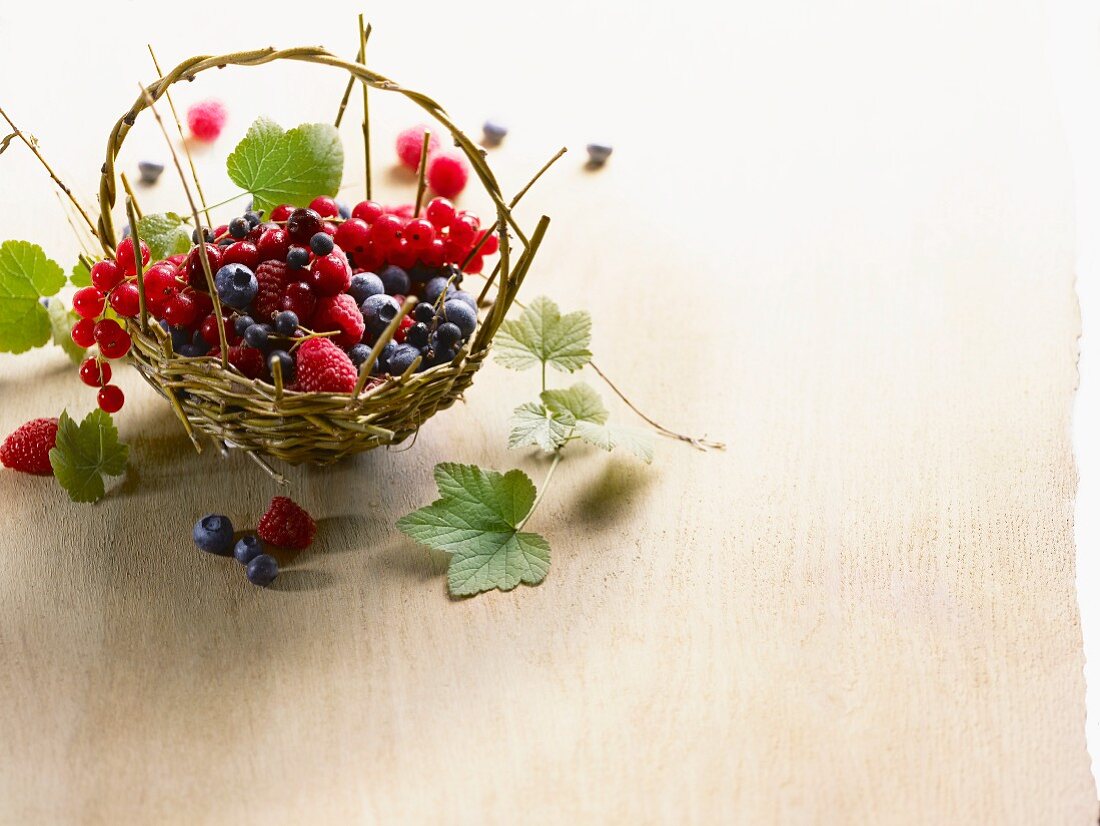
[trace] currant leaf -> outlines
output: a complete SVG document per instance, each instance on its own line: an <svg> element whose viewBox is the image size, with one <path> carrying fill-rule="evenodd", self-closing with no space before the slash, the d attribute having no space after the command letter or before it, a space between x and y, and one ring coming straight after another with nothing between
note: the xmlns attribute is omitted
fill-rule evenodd
<svg viewBox="0 0 1100 826"><path fill-rule="evenodd" d="M119 441L117 431L109 414L99 409L90 412L79 425L64 411L59 418L56 445L49 454L55 477L74 502L97 502L105 493L104 476L119 476L125 472L128 456L128 446Z"/></svg>
<svg viewBox="0 0 1100 826"><path fill-rule="evenodd" d="M39 299L55 295L66 282L65 273L59 265L50 259L38 245L23 241L5 241L0 246L0 352L20 353L44 344L50 339L51 329L49 314Z"/></svg>
<svg viewBox="0 0 1100 826"><path fill-rule="evenodd" d="M566 410L553 410L542 404L527 403L516 408L511 419L512 425L509 441L509 448L518 448L530 445L534 445L547 452L552 452L564 445L572 433L576 420L572 413Z"/></svg>
<svg viewBox="0 0 1100 826"><path fill-rule="evenodd" d="M191 233L182 216L173 212L146 214L138 222L138 235L149 247L152 261L158 261L173 255L189 252L191 244Z"/></svg>
<svg viewBox="0 0 1100 826"><path fill-rule="evenodd" d="M92 285L90 268L81 261L79 259L72 269L69 277L69 281L72 286L80 288Z"/></svg>
<svg viewBox="0 0 1100 826"><path fill-rule="evenodd" d="M599 424L587 421L577 422L576 433L582 439L607 451L622 448L648 464L653 460L653 442L649 433L639 429L613 424Z"/></svg>
<svg viewBox="0 0 1100 826"><path fill-rule="evenodd" d="M61 300L55 298L49 301L47 312L49 317L53 342L63 350L75 364L79 364L87 351L81 347L72 339L71 330L79 317L75 312L67 308Z"/></svg>
<svg viewBox="0 0 1100 826"><path fill-rule="evenodd" d="M430 548L452 554L447 581L452 595L467 596L494 589L511 590L521 583L536 585L545 578L550 566L550 546L540 534L520 531L518 527L530 512L536 497L535 486L527 475L516 469L503 474L469 465L443 463L436 466L434 475L442 498L399 519L396 527L412 539Z"/></svg>
<svg viewBox="0 0 1100 826"><path fill-rule="evenodd" d="M341 183L344 158L338 131L329 124L304 124L287 131L269 118L258 118L227 160L227 170L231 181L253 194L255 208L269 212L274 206L284 203L305 207L317 195L335 196Z"/></svg>
<svg viewBox="0 0 1100 826"><path fill-rule="evenodd" d="M567 389L554 389L545 391L541 394L541 398L546 407L553 411L570 413L576 421L591 422L597 424L603 424L607 421L609 414L597 392L584 382L579 382Z"/></svg>
<svg viewBox="0 0 1100 826"><path fill-rule="evenodd" d="M502 324L495 341L496 357L501 364L512 369L521 370L540 364L549 364L562 372L574 372L589 362L592 354L588 348L591 340L591 316L585 310L562 315L556 303L545 297L538 297L526 308L518 319L507 320Z"/></svg>

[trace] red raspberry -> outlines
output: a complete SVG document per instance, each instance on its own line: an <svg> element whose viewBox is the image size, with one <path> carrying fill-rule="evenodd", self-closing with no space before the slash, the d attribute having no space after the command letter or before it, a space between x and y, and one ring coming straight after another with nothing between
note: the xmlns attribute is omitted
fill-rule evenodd
<svg viewBox="0 0 1100 826"><path fill-rule="evenodd" d="M396 142L396 151L401 163L408 168L414 171L418 170L423 146L424 131L431 131L427 125L417 124L406 129L399 133ZM440 142L433 132L430 137L428 151L429 157L440 148Z"/></svg>
<svg viewBox="0 0 1100 826"><path fill-rule="evenodd" d="M49 450L55 446L58 423L57 418L38 418L25 423L6 438L0 447L0 463L13 470L36 475L53 475L53 470L49 460Z"/></svg>
<svg viewBox="0 0 1100 826"><path fill-rule="evenodd" d="M348 355L334 343L326 338L309 338L297 348L296 380L299 386L306 392L348 393L353 390L358 377L356 368Z"/></svg>
<svg viewBox="0 0 1100 826"><path fill-rule="evenodd" d="M228 362L250 380L257 378L264 373L264 356L260 350L244 346L229 346L227 358ZM212 358L220 359L220 347L216 346L211 349L207 355Z"/></svg>
<svg viewBox="0 0 1100 826"><path fill-rule="evenodd" d="M254 303L257 320L264 323L271 321L274 316L281 308L281 300L285 293L289 282L288 267L284 261L266 261L257 267L255 271L259 287Z"/></svg>
<svg viewBox="0 0 1100 826"><path fill-rule="evenodd" d="M223 104L215 100L209 100L191 105L187 112L187 122L193 136L203 141L213 141L217 139L224 127L227 117L227 111Z"/></svg>
<svg viewBox="0 0 1100 826"><path fill-rule="evenodd" d="M408 329L412 327L416 323L411 314L403 317L397 329L394 334L394 339L399 343L404 343ZM403 303L403 297L400 302Z"/></svg>
<svg viewBox="0 0 1100 826"><path fill-rule="evenodd" d="M454 198L462 192L466 185L469 174L465 159L459 154L454 152L435 154L429 162L427 172L427 181L432 190L445 198Z"/></svg>
<svg viewBox="0 0 1100 826"><path fill-rule="evenodd" d="M307 512L289 498L280 496L273 498L266 513L261 517L257 530L258 535L266 542L277 547L300 550L308 547L312 542L316 532L315 522Z"/></svg>
<svg viewBox="0 0 1100 826"><path fill-rule="evenodd" d="M313 329L319 332L337 331L341 333L332 339L340 346L348 349L361 341L365 327L363 316L353 297L345 293L334 296L328 296L318 299L313 319Z"/></svg>

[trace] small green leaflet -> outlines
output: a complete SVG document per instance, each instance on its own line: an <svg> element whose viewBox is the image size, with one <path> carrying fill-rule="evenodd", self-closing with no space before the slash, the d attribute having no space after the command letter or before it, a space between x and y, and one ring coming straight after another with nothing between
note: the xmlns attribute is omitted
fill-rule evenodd
<svg viewBox="0 0 1100 826"><path fill-rule="evenodd" d="M442 463L436 466L434 475L442 498L399 519L396 527L412 539L431 548L452 554L448 575L449 590L453 596L467 596L497 588L506 592L521 583L536 585L546 577L550 562L550 548L545 539L536 533L518 531L518 526L531 510L536 497L535 486L527 475L517 469L504 474L456 463Z"/></svg>
<svg viewBox="0 0 1100 826"><path fill-rule="evenodd" d="M581 368L590 361L591 317L585 310L562 315L557 305L547 297L538 297L526 308L518 319L505 321L498 332L495 344L498 362L511 369L522 370L540 364L549 364L564 372L572 372Z"/></svg>
<svg viewBox="0 0 1100 826"><path fill-rule="evenodd" d="M317 195L335 196L340 186L343 168L343 150L337 130L330 124L304 124L287 131L270 119L261 117L254 122L246 135L227 159L227 170L231 180L254 196L254 208L269 211L275 206L284 203L305 207Z"/></svg>
<svg viewBox="0 0 1100 826"><path fill-rule="evenodd" d="M516 448L534 445L549 453L564 445L573 431L577 419L567 410L552 410L541 404L527 403L515 409L512 419L512 428L509 439L509 448Z"/></svg>
<svg viewBox="0 0 1100 826"><path fill-rule="evenodd" d="M551 410L561 412L569 412L577 422L583 421L604 424L607 420L609 415L598 393L588 385L582 382L578 382L568 389L555 389L544 391L541 395L542 402Z"/></svg>
<svg viewBox="0 0 1100 826"><path fill-rule="evenodd" d="M49 301L47 309L50 322L53 342L60 347L67 354L74 364L78 364L83 358L86 350L75 342L72 337L71 332L73 326L79 318L75 312L66 308L65 304L59 298L54 298Z"/></svg>
<svg viewBox="0 0 1100 826"><path fill-rule="evenodd" d="M90 268L83 263L79 259L72 269L69 279L72 286L80 288L82 287L91 286L91 277Z"/></svg>
<svg viewBox="0 0 1100 826"><path fill-rule="evenodd" d="M581 421L577 423L576 434L582 439L607 451L621 447L647 463L651 463L654 456L652 438L648 432L634 428L613 424L599 424Z"/></svg>
<svg viewBox="0 0 1100 826"><path fill-rule="evenodd" d="M181 216L173 212L144 215L138 222L138 236L149 246L152 260L159 261L172 255L189 252L191 244L191 231Z"/></svg>
<svg viewBox="0 0 1100 826"><path fill-rule="evenodd" d="M55 295L66 282L65 274L61 267L46 256L40 246L24 241L5 241L0 246L0 352L20 353L44 344L50 339L51 325L47 309L40 303L39 298Z"/></svg>
<svg viewBox="0 0 1100 826"><path fill-rule="evenodd" d="M97 409L88 414L79 425L65 411L60 415L56 444L49 454L55 477L74 502L97 502L105 493L103 476L118 476L124 473L127 465L128 447L119 442L117 431L109 414Z"/></svg>

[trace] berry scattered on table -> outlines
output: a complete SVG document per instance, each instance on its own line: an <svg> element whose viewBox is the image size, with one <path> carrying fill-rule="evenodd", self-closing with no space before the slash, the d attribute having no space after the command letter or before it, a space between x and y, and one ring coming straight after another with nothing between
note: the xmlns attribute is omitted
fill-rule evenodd
<svg viewBox="0 0 1100 826"><path fill-rule="evenodd" d="M265 547L261 539L254 535L245 535L238 540L234 546L233 551L233 555L237 561L246 566L250 562L257 556L264 553Z"/></svg>
<svg viewBox="0 0 1100 826"><path fill-rule="evenodd" d="M246 574L249 581L258 586L266 586L275 580L279 572L278 562L269 555L261 553L250 560L246 567Z"/></svg>
<svg viewBox="0 0 1100 826"><path fill-rule="evenodd" d="M216 140L224 127L227 119L227 110L223 104L215 100L207 100L190 106L186 115L188 126L192 135L199 140L209 142Z"/></svg>
<svg viewBox="0 0 1100 826"><path fill-rule="evenodd" d="M273 498L267 511L260 520L257 530L258 535L268 544L278 547L299 550L307 548L312 542L316 532L316 525L311 516L300 506L287 497L278 496ZM318 342L322 339L312 339Z"/></svg>
<svg viewBox="0 0 1100 826"><path fill-rule="evenodd" d="M162 163L151 161L140 161L138 164L140 180L143 184L151 185L156 183L166 167Z"/></svg>
<svg viewBox="0 0 1100 826"><path fill-rule="evenodd" d="M401 164L413 171L418 170L421 155L423 147L423 137L425 131L432 132L425 124L417 124L406 129L399 133L396 142L396 151ZM428 153L430 158L439 148L441 143L433 131L429 140Z"/></svg>
<svg viewBox="0 0 1100 826"><path fill-rule="evenodd" d="M456 152L442 152L432 156L429 161L427 171L427 181L432 190L442 197L453 199L464 190L470 173L464 156Z"/></svg>
<svg viewBox="0 0 1100 826"><path fill-rule="evenodd" d="M194 542L203 551L220 555L229 555L233 549L234 528L229 518L219 514L209 514L198 520L193 527L192 536Z"/></svg>
<svg viewBox="0 0 1100 826"><path fill-rule="evenodd" d="M498 121L490 119L484 122L483 127L483 145L492 147L496 147L501 143L508 133L507 127Z"/></svg>
<svg viewBox="0 0 1100 826"><path fill-rule="evenodd" d="M613 148L610 144L604 143L589 143L586 148L589 160L588 164L593 167L603 166L612 154Z"/></svg>
<svg viewBox="0 0 1100 826"><path fill-rule="evenodd" d="M49 458L49 452L55 445L58 427L58 418L38 418L25 423L8 436L0 446L0 462L6 467L20 472L37 475L52 475L53 471Z"/></svg>

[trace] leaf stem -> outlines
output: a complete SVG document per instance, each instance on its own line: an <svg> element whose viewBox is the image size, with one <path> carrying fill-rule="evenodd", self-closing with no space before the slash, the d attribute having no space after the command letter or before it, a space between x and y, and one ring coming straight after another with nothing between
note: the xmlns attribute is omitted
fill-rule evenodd
<svg viewBox="0 0 1100 826"><path fill-rule="evenodd" d="M562 452L560 448L554 454L553 459L549 468L537 493L531 508L525 516L516 527L517 532L522 530L535 512L542 500L554 474L562 458Z"/></svg>

